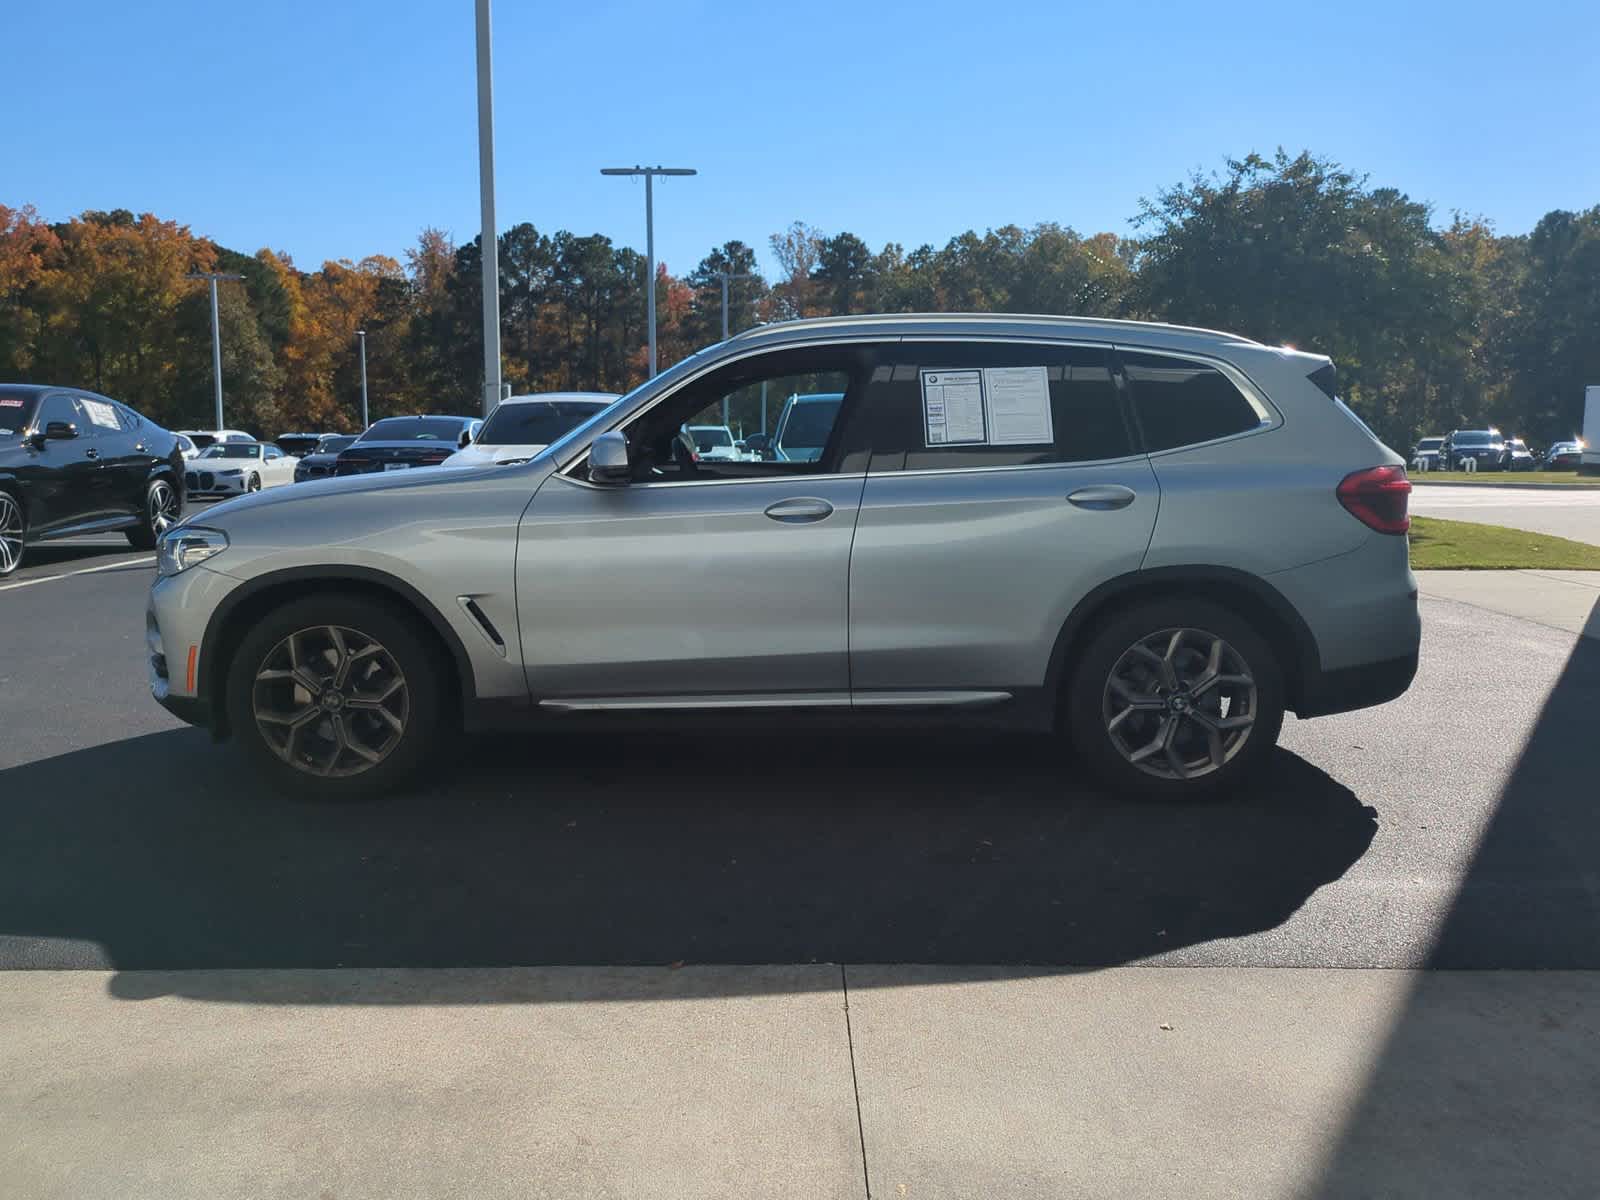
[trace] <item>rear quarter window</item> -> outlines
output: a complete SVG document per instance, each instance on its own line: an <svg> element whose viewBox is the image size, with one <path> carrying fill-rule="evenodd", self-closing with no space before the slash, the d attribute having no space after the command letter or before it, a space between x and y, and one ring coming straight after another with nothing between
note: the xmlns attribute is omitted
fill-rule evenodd
<svg viewBox="0 0 1600 1200"><path fill-rule="evenodd" d="M1173 356L1125 351L1119 354L1147 451L1153 452L1212 441L1257 429L1264 418L1225 373L1208 363Z"/></svg>

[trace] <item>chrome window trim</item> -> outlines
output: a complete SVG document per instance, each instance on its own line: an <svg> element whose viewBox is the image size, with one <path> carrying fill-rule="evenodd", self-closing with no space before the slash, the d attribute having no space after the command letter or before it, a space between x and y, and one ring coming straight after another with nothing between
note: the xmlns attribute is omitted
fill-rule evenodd
<svg viewBox="0 0 1600 1200"><path fill-rule="evenodd" d="M860 481L867 477L867 471L842 473L815 473L788 475L756 476L701 480L664 480L657 482L635 482L613 485L598 484L572 476L556 473L555 477L580 487L603 492L617 492L644 489L658 489L719 486L749 484L770 484L791 481L799 482L825 480Z"/></svg>
<svg viewBox="0 0 1600 1200"><path fill-rule="evenodd" d="M1063 461L1041 463L1007 464L949 467L923 467L907 469L869 471L868 475L873 479L895 478L1020 471L1067 470L1104 467L1145 462L1148 456L1141 452L1135 454L1106 459Z"/></svg>

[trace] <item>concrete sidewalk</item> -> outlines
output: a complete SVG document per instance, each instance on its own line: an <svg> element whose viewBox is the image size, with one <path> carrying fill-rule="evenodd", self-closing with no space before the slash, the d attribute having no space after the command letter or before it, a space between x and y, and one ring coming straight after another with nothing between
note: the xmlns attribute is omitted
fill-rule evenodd
<svg viewBox="0 0 1600 1200"><path fill-rule="evenodd" d="M0 1188L7 1197L609 1197L1340 1196L1356 1194L1561 1197L1593 1194L1592 1148L1600 1142L1600 976L1593 973L1438 973L1278 969L1130 968L1085 972L812 965L764 968L552 968L460 971L12 972L0 976Z"/></svg>
<svg viewBox="0 0 1600 1200"><path fill-rule="evenodd" d="M1600 571L1532 570L1429 570L1416 572L1420 593L1426 597L1453 601L1528 620L1569 632L1600 639Z"/></svg>

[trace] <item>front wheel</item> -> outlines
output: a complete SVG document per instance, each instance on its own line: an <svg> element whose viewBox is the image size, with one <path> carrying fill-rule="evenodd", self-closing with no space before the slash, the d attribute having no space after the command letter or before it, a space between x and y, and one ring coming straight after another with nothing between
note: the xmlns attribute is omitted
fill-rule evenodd
<svg viewBox="0 0 1600 1200"><path fill-rule="evenodd" d="M0 578L8 577L21 567L26 539L26 520L19 501L8 492L0 490Z"/></svg>
<svg viewBox="0 0 1600 1200"><path fill-rule="evenodd" d="M252 474L249 478L247 484L247 492L254 493L261 491L261 481L258 475Z"/></svg>
<svg viewBox="0 0 1600 1200"><path fill-rule="evenodd" d="M358 799L395 789L423 772L440 737L444 707L440 690L446 678L433 647L416 625L361 597L337 594L307 597L273 611L251 629L232 660L227 680L227 703L231 727L264 772L283 790L324 800Z"/></svg>
<svg viewBox="0 0 1600 1200"><path fill-rule="evenodd" d="M155 479L148 487L141 524L125 533L132 548L144 550L153 549L162 534L179 520L181 507L177 492L172 483L165 479Z"/></svg>
<svg viewBox="0 0 1600 1200"><path fill-rule="evenodd" d="M1173 599L1143 604L1101 626L1091 638L1068 685L1067 711L1071 737L1082 755L1111 787L1124 792L1169 799L1201 798L1243 785L1276 743L1284 713L1282 670L1270 646L1251 625L1226 609L1206 601Z"/></svg>

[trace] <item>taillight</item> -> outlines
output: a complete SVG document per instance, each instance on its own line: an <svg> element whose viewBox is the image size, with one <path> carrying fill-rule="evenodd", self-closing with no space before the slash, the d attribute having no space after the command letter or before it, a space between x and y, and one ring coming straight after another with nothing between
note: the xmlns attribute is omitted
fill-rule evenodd
<svg viewBox="0 0 1600 1200"><path fill-rule="evenodd" d="M1404 467L1391 465L1371 468L1352 473L1343 479L1337 489L1338 500L1347 510L1369 528L1384 534L1404 534L1409 530L1408 499L1412 489Z"/></svg>

